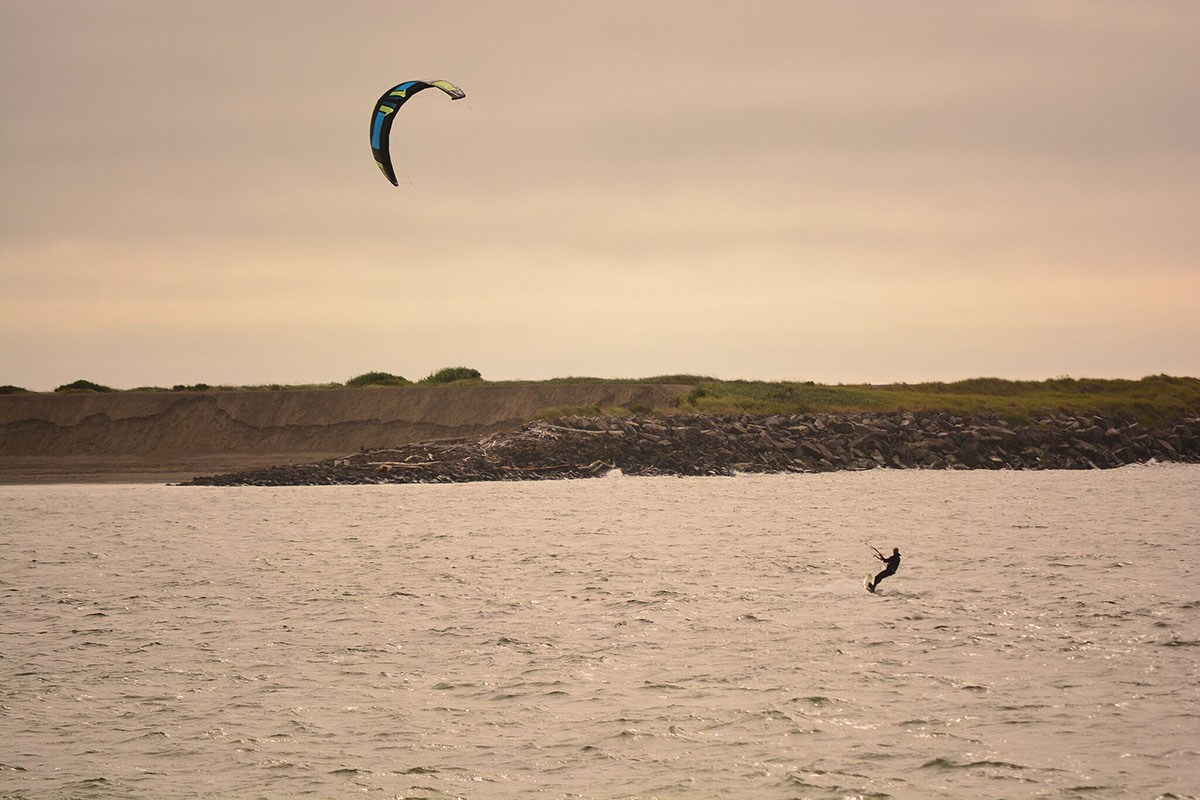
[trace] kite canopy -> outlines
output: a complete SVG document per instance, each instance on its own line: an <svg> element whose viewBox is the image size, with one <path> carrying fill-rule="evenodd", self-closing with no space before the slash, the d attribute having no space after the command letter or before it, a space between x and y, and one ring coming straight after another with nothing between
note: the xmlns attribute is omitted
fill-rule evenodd
<svg viewBox="0 0 1200 800"><path fill-rule="evenodd" d="M455 100L464 98L466 93L453 84L443 80L426 81L410 80L393 87L380 97L372 114L371 125L371 147L375 161L386 178L394 185L398 185L390 156L389 139L395 112L410 98L419 92L429 88L438 88Z"/></svg>

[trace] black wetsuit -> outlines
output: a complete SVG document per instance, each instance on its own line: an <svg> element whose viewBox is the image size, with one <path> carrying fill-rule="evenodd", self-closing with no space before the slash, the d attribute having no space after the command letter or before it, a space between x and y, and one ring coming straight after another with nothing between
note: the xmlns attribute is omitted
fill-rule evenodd
<svg viewBox="0 0 1200 800"><path fill-rule="evenodd" d="M901 558L899 553L895 553L886 559L879 557L887 566L875 576L870 587L872 592L882 579L895 574L899 566Z"/></svg>

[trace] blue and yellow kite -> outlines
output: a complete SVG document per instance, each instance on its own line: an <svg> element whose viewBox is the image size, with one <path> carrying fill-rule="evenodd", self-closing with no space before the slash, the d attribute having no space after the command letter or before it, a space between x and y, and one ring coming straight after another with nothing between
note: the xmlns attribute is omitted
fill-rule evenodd
<svg viewBox="0 0 1200 800"><path fill-rule="evenodd" d="M410 98L419 92L429 88L438 88L455 100L462 99L467 95L460 88L444 80L424 81L410 80L393 87L380 97L373 112L371 122L371 146L374 159L384 175L394 186L399 186L391 161L389 145L389 138L395 112Z"/></svg>

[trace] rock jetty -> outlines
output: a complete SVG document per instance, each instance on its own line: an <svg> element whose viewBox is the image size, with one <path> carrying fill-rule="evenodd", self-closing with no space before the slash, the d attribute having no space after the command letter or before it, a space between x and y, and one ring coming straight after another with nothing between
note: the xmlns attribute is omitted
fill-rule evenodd
<svg viewBox="0 0 1200 800"><path fill-rule="evenodd" d="M626 475L731 475L736 473L813 472L882 468L967 469L1097 469L1150 461L1200 462L1200 418L1185 418L1163 428L1091 414L1055 413L1033 419L1029 424L1012 424L998 417L961 416L941 411L753 416L703 415L566 417L530 422L517 431L496 433L477 439L445 439L357 453L319 463L287 465L191 479L186 485L228 486L409 483L549 479L596 477L618 468Z"/></svg>

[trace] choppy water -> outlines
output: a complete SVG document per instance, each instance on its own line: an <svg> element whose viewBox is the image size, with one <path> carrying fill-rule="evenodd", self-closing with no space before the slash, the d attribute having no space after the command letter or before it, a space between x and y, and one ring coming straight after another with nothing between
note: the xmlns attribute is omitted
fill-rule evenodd
<svg viewBox="0 0 1200 800"><path fill-rule="evenodd" d="M416 797L1091 798L1200 794L1200 467L1147 466L1100 472L875 472L689 479L610 478L570 482L265 489L98 486L0 486L0 795L39 797ZM861 581L876 566L866 542L905 554L900 571L870 596Z"/></svg>

